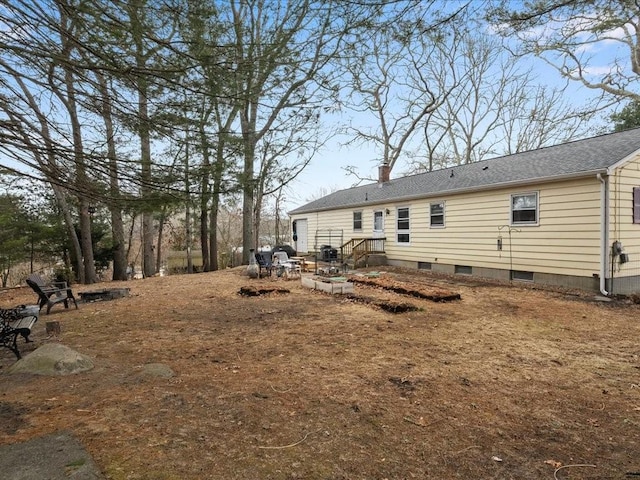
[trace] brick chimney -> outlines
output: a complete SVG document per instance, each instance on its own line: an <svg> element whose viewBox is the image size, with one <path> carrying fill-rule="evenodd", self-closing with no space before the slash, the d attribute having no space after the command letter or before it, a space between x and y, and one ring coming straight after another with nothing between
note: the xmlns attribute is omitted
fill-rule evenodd
<svg viewBox="0 0 640 480"><path fill-rule="evenodd" d="M389 182L390 178L390 166L387 164L383 164L379 166L379 176L378 183L380 184L384 183Z"/></svg>

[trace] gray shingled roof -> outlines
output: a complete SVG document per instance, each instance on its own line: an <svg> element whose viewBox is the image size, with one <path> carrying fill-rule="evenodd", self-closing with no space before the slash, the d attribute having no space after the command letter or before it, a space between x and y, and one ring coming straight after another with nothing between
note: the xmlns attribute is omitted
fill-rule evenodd
<svg viewBox="0 0 640 480"><path fill-rule="evenodd" d="M338 191L290 211L290 215L297 214L407 200L414 198L440 196L454 193L495 188L505 185L546 181L564 177L583 176L605 172L607 168L614 165L640 149L640 128L617 132L558 145L496 158L470 164L394 179L382 184L375 183Z"/></svg>

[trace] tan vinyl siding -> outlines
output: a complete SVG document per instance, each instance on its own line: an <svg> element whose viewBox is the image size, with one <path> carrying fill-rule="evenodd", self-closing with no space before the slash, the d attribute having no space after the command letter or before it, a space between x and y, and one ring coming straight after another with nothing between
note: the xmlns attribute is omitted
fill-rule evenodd
<svg viewBox="0 0 640 480"><path fill-rule="evenodd" d="M428 200L413 202L411 220L412 240L410 250L398 248L390 243L387 250L390 257L411 261L424 261L467 266L510 269L509 244L510 206L512 194L538 193L538 225L511 225L511 248L513 269L546 273L560 273L569 275L590 276L599 271L599 224L600 218L599 183L595 177L591 179L482 192L445 198L445 229L429 228ZM497 240L501 235L503 243L503 251L497 251Z"/></svg>
<svg viewBox="0 0 640 480"><path fill-rule="evenodd" d="M304 215L309 225L309 245L312 245L316 229L343 229L345 241L355 237L371 236L373 228L373 211L389 209L390 213L384 215L387 255L389 259L413 262L435 262L444 264L505 269L510 269L509 236L511 195L538 192L538 225L512 225L512 266L514 270L531 271L590 277L599 271L600 245L600 183L595 177L586 179L480 192L469 194L358 208L362 211L363 232L353 232L353 209L345 209ZM397 207L410 207L410 244L396 243L396 211ZM445 201L445 227L431 228L429 203ZM498 252L496 244L501 235L504 249Z"/></svg>
<svg viewBox="0 0 640 480"><path fill-rule="evenodd" d="M610 177L610 203L611 207L609 236L611 245L616 239L620 241L630 257L630 262L622 265L616 264L615 277L639 275L640 255L640 224L633 224L633 187L640 187L640 156L636 158L616 170L615 174Z"/></svg>
<svg viewBox="0 0 640 480"><path fill-rule="evenodd" d="M310 251L315 251L320 248L323 244L331 243L334 248L339 247L339 231L342 230L344 242L354 236L361 236L368 232L366 224L366 215L363 211L363 232L353 232L353 210L336 210L328 212L320 212L290 216L292 221L299 219L306 219L308 231L307 234L307 244ZM328 230L332 230L331 241L330 243L326 234ZM318 245L316 245L316 235L319 231L322 235L318 239Z"/></svg>
<svg viewBox="0 0 640 480"><path fill-rule="evenodd" d="M600 287L612 291L640 290L640 224L634 224L634 188L640 189L640 155L638 130L600 136L534 151L489 160L480 169L478 165L464 165L445 170L400 178L381 185L371 184L334 193L297 209L305 213L291 218L305 218L308 223L308 238L311 246L317 229L340 229L345 240L384 235L387 258L390 264L421 268L420 263L436 264L439 272L452 272L455 266L473 267L472 273L503 278L509 269L534 272L533 280L561 285L564 280L577 280L577 285L597 286L596 277L602 277ZM409 208L409 229L402 232L406 241L398 242L397 217L399 207ZM620 241L630 261L623 264L610 262L612 243ZM383 211L384 232L373 232L373 210ZM353 213L355 209L362 211L362 230L353 232ZM431 226L430 203L443 203L445 208L434 210L437 225ZM511 225L512 202L519 208L514 215L522 220L521 224ZM531 207L531 194L535 194L538 201L535 217ZM495 244L500 236L503 248L500 252ZM329 209L340 205L350 205L354 207ZM513 201L512 195L528 196ZM420 199L423 191L434 192ZM393 201L384 198L405 199ZM622 282L613 282L622 276Z"/></svg>

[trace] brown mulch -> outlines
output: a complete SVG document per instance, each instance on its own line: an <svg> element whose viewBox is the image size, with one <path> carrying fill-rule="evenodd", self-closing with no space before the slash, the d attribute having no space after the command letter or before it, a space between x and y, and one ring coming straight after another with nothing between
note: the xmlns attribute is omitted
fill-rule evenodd
<svg viewBox="0 0 640 480"><path fill-rule="evenodd" d="M460 300L460 293L447 290L440 287L430 286L429 287L421 286L403 281L398 281L389 275L384 274L378 277L370 277L359 275L351 275L348 277L349 281L358 284L381 288L387 290L403 295L430 300L436 302L442 302Z"/></svg>
<svg viewBox="0 0 640 480"><path fill-rule="evenodd" d="M351 294L346 294L345 297L351 301L371 305L391 313L403 313L420 310L420 307L410 303L387 300L381 300L375 297Z"/></svg>
<svg viewBox="0 0 640 480"><path fill-rule="evenodd" d="M640 471L640 306L626 302L594 303L593 295L453 278L389 269L389 281L414 291L459 293L459 301L437 302L371 285L356 284L354 294L381 302L414 304L419 309L395 315L368 304L305 289L298 281L273 278L251 280L239 270L155 278L120 283L73 287L75 292L127 286L131 296L111 301L82 304L78 310L57 306L36 324L32 344L19 343L24 355L46 342L59 342L93 358L94 370L65 378L7 374L15 359L7 349L0 350L0 445L17 443L58 431L69 431L82 442L108 479L450 479L625 479ZM33 294L24 288L0 292L0 307L34 302ZM239 295L242 286L259 290L286 289L290 294ZM175 373L170 377L149 375L148 365L165 364ZM45 322L60 321L61 335L47 337Z"/></svg>
<svg viewBox="0 0 640 480"><path fill-rule="evenodd" d="M279 288L275 287L257 288L253 286L242 286L239 291L239 295L252 297L271 294L275 293L278 294L285 294L290 293L290 289Z"/></svg>

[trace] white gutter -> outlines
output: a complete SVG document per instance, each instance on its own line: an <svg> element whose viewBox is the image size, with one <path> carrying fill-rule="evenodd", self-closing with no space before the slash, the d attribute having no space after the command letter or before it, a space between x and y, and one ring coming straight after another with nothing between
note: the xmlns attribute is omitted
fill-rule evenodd
<svg viewBox="0 0 640 480"><path fill-rule="evenodd" d="M599 276L600 292L607 297L610 293L606 289L606 274L608 269L609 247L608 248L609 241L608 234L609 216L608 193L609 195L608 174L604 178L602 174L598 173L596 176L601 183L600 199L601 201L600 211L601 221L601 233L600 231L601 247L600 274Z"/></svg>

